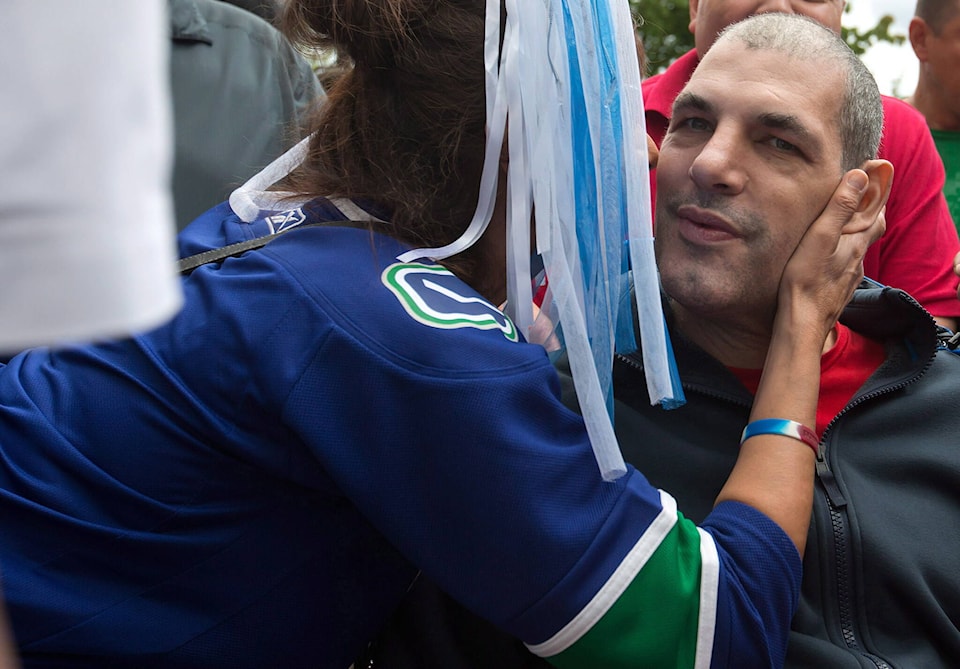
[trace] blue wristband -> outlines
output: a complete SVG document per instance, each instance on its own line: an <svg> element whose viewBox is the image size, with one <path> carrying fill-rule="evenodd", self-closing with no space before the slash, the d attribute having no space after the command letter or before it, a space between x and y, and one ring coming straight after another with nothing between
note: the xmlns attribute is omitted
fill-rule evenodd
<svg viewBox="0 0 960 669"><path fill-rule="evenodd" d="M748 439L754 436L765 434L775 434L794 438L810 446L816 456L819 456L819 440L815 432L801 423L792 420L771 418L754 421L750 423L744 428L741 439L741 445Z"/></svg>

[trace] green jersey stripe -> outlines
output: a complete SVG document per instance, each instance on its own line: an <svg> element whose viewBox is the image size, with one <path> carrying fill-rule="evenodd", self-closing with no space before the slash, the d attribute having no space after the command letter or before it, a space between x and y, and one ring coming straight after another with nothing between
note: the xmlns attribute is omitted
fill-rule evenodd
<svg viewBox="0 0 960 669"><path fill-rule="evenodd" d="M642 657L642 666L671 667L690 669L701 666L700 654L708 661L712 648L713 624L716 614L716 581L718 574L716 551L712 538L676 511L675 501L662 491L663 511L673 516L665 535L659 533L662 527L647 529L659 534L648 541L646 535L641 540L646 559L633 561L629 571L618 570L610 580L618 579L603 601L601 618L596 615L600 607L596 597L577 618L579 635L554 655L548 655L552 663L561 668L602 667L634 667ZM703 556L712 562L706 577L714 582L703 589ZM707 611L701 615L701 598L705 594ZM545 643L531 649L543 656ZM610 598L613 592L618 593L614 602ZM632 552L625 562L631 562Z"/></svg>
<svg viewBox="0 0 960 669"><path fill-rule="evenodd" d="M543 657L549 657L559 654L575 643L599 621L617 601L636 576L644 567L677 521L677 510L676 501L667 492L659 491L661 500L661 511L608 580L579 614L551 638L539 644L527 646L532 652Z"/></svg>

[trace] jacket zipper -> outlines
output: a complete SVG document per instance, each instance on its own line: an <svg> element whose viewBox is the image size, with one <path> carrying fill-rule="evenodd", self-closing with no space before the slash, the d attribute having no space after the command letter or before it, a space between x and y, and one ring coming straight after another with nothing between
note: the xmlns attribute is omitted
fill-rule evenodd
<svg viewBox="0 0 960 669"><path fill-rule="evenodd" d="M892 669L891 665L881 658L861 648L854 629L854 609L849 568L846 514L847 501L841 491L834 475L826 460L827 435L834 424L854 407L888 393L896 391L916 382L924 375L931 365L936 352L934 352L920 371L911 378L895 384L878 389L855 399L833 418L825 429L816 462L816 473L825 494L834 540L834 552L836 568L835 574L838 597L838 611L842 635L847 648L873 663L879 669Z"/></svg>
<svg viewBox="0 0 960 669"><path fill-rule="evenodd" d="M846 647L873 663L879 669L891 669L890 665L881 658L862 649L856 637L853 620L853 598L850 585L845 514L846 501L839 489L832 472L820 454L817 461L817 474L824 487L834 540L834 550L838 607L841 631Z"/></svg>

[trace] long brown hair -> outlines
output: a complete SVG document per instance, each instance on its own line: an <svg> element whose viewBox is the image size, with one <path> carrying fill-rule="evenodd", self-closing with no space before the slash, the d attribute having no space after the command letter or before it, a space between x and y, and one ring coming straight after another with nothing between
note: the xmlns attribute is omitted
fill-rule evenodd
<svg viewBox="0 0 960 669"><path fill-rule="evenodd" d="M485 140L485 99L483 71L484 0L288 0L280 24L294 42L311 48L332 47L354 65L336 81L313 126L314 134L306 161L283 186L302 195L368 198L390 210L390 221L381 231L417 246L440 246L458 237L470 220L477 203Z"/></svg>

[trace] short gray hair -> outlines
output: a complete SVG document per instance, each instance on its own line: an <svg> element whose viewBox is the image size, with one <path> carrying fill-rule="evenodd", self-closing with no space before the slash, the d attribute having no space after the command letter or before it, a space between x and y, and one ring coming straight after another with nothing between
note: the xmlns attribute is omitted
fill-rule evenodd
<svg viewBox="0 0 960 669"><path fill-rule="evenodd" d="M776 50L805 61L813 60L836 63L846 77L840 110L840 136L842 148L842 170L848 170L861 166L865 161L876 157L883 131L883 104L875 79L860 59L837 34L812 19L800 15L776 13L767 13L753 16L731 25L722 31L717 41L736 40L752 50Z"/></svg>

